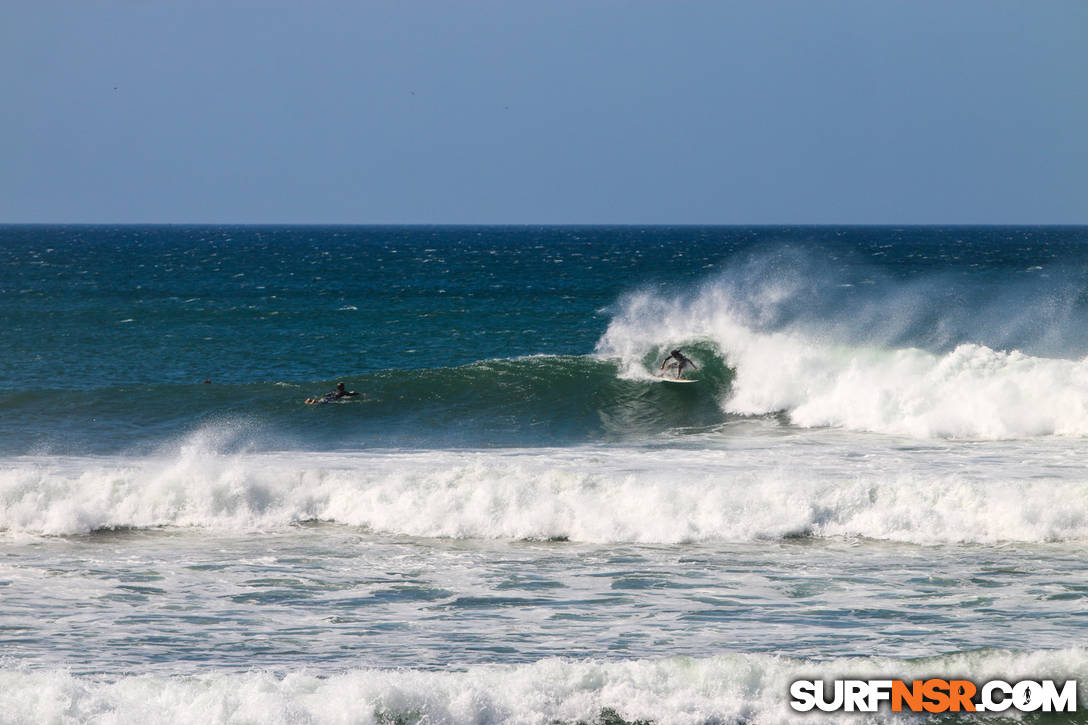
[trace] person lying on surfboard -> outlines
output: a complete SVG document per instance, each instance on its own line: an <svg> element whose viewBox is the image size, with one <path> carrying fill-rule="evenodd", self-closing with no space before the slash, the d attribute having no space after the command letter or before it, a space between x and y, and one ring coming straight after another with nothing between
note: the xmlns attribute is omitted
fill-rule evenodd
<svg viewBox="0 0 1088 725"><path fill-rule="evenodd" d="M698 369L694 362L682 354L679 349L673 349L670 353L662 362L659 370L664 370L667 363L670 370L675 368L676 372L676 378L679 379L681 374L685 367L689 366L696 370Z"/></svg>
<svg viewBox="0 0 1088 725"><path fill-rule="evenodd" d="M305 402L309 404L330 402L345 397L350 397L359 395L356 391L347 391L343 382L338 382L335 390L318 398L308 398Z"/></svg>

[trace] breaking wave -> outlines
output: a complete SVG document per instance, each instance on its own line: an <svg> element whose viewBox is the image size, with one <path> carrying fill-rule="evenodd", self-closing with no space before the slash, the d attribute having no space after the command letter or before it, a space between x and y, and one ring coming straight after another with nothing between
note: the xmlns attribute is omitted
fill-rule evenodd
<svg viewBox="0 0 1088 725"><path fill-rule="evenodd" d="M697 363L719 359L730 371L730 385L718 395L723 414L746 416L784 412L791 423L806 427L827 427L926 438L999 439L1088 435L1088 358L1032 355L1026 349L1055 349L1054 336L1071 326L1073 312L1017 308L1017 304L1043 301L1022 291L1001 303L994 300L970 313L968 301L945 313L942 304L947 291L935 280L906 286L882 279L884 287L860 297L853 283L836 284L836 278L806 277L796 268L807 260L801 257L785 270L744 270L710 281L687 296L670 297L657 291L643 291L626 297L596 347L601 358L615 360L626 377L639 378L672 345L695 349ZM1008 348L987 346L984 341L1010 343ZM994 317L1003 317L1005 326L997 326Z"/></svg>
<svg viewBox="0 0 1088 725"><path fill-rule="evenodd" d="M171 454L142 457L6 458L0 468L0 529L10 534L77 535L109 528L194 527L240 532L283 527L309 521L333 522L391 535L496 539L563 539L588 542L644 542L746 541L792 537L859 537L926 544L953 542L1040 542L1088 540L1088 480L1078 475L1062 449L1049 455L1011 448L1003 456L971 448L897 453L894 447L874 456L829 444L819 453L805 440L781 439L770 464L765 446L700 449L591 447L459 451L323 453L221 453L198 435Z"/></svg>
<svg viewBox="0 0 1088 725"><path fill-rule="evenodd" d="M138 675L115 677L76 676L64 671L0 670L0 704L9 722L81 722L264 723L533 723L620 723L647 722L674 725L761 723L859 722L857 713L826 715L793 712L788 705L791 681L817 677L924 679L936 674L976 681L1033 679L1088 680L1088 653L1080 647L1063 650L1026 652L982 650L921 659L850 658L816 661L757 654L725 654L705 659L681 658L608 662L549 659L530 664L472 666L460 671L354 670L322 678L302 671L285 674L222 671L188 676ZM903 714L884 711L865 716L866 723L902 722ZM988 715L985 722L1036 722L1036 716L1012 717Z"/></svg>

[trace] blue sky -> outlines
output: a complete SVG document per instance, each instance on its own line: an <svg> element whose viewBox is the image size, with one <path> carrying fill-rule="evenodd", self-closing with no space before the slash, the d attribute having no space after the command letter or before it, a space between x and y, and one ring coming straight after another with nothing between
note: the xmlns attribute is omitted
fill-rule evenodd
<svg viewBox="0 0 1088 725"><path fill-rule="evenodd" d="M595 0L359 2L44 1L4 3L0 17L0 222L447 223L830 223L1088 223L1088 3L1081 0L814 0L733 2Z"/></svg>

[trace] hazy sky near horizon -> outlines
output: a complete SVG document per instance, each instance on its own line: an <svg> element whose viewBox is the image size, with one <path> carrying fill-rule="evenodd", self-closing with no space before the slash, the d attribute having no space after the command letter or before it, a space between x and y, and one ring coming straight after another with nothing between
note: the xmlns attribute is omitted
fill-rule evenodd
<svg viewBox="0 0 1088 725"><path fill-rule="evenodd" d="M6 2L0 10L0 222L445 223L784 223L1088 223L1088 3L1083 0L784 0L746 1L494 0L192 2L187 1Z"/></svg>

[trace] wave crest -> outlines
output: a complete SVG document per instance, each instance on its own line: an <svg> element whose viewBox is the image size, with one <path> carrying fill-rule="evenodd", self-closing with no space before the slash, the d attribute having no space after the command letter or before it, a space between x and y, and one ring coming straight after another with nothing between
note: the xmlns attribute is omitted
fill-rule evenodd
<svg viewBox="0 0 1088 725"><path fill-rule="evenodd" d="M733 371L731 383L718 399L726 414L757 415L785 412L792 423L806 427L831 427L921 438L1010 439L1046 436L1088 436L1088 359L1072 360L1036 357L1016 350L996 350L977 343L962 343L945 352L932 352L916 347L887 347L840 341L841 319L821 334L812 323L765 329L760 321L773 315L753 312L754 300L737 305L734 285L725 282L709 285L688 300L670 299L654 293L642 293L629 297L596 346L598 355L619 360L620 368L635 376L670 346L690 346L703 354L695 360L705 364L718 358ZM768 306L775 307L790 290L775 287L764 291Z"/></svg>
<svg viewBox="0 0 1088 725"><path fill-rule="evenodd" d="M328 521L392 535L494 539L568 539L573 541L663 543L773 539L788 537L859 537L925 544L953 542L1040 542L1088 540L1088 482L1060 477L1061 460L1043 479L1035 465L998 464L996 468L957 464L952 454L937 452L948 464L883 455L842 462L834 448L820 455L807 445L781 446L768 466L768 448L635 450L596 447L483 452L219 454L196 445L183 448L177 455L139 459L10 459L0 473L0 531L37 535L77 535L107 528L196 527L232 532L278 528L308 521Z"/></svg>
<svg viewBox="0 0 1088 725"><path fill-rule="evenodd" d="M791 711L788 694L791 681L816 677L926 679L937 674L976 681L1038 679L1088 679L1088 650L1072 648L1064 650L1025 652L984 650L908 660L861 657L814 661L759 654L730 654L698 659L685 657L608 662L549 659L529 664L472 666L460 672L360 669L323 677L299 671L280 676L264 672L104 677L77 676L65 671L0 670L0 704L12 722L85 722L89 721L202 723L254 722L465 723L584 723L648 721L678 725L751 722L811 723L817 721L857 722L857 713L826 716ZM886 710L867 716L866 723L902 722L902 714ZM987 722L1032 722L1034 716L990 715Z"/></svg>

